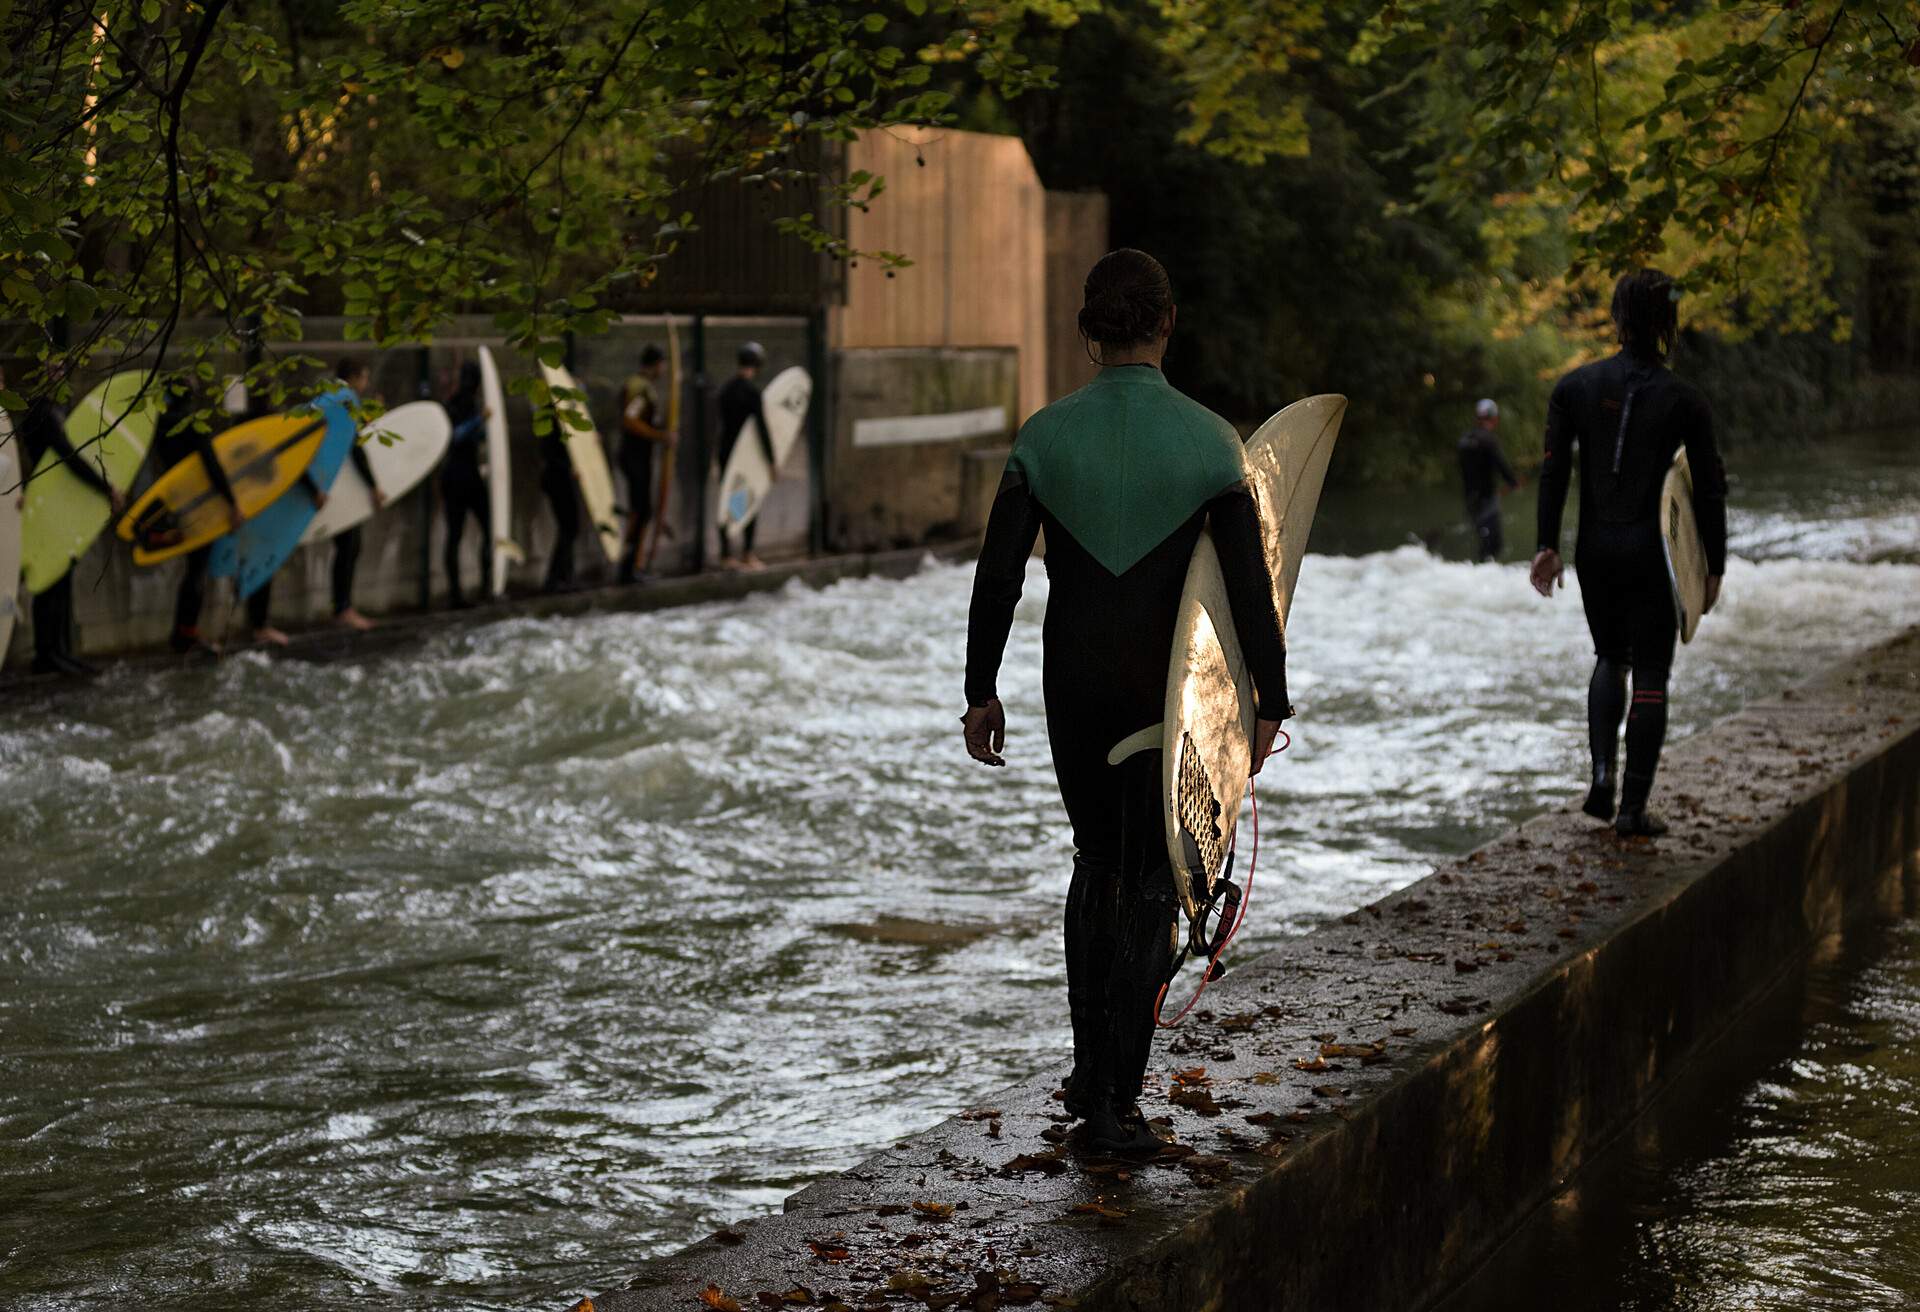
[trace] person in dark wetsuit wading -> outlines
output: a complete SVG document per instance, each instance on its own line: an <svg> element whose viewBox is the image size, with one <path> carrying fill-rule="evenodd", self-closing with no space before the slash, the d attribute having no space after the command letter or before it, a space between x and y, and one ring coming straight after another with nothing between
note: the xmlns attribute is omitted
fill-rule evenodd
<svg viewBox="0 0 1920 1312"><path fill-rule="evenodd" d="M1619 278L1611 305L1621 351L1563 377L1550 397L1538 517L1538 552L1531 568L1531 584L1546 597L1565 572L1558 551L1565 498L1578 449L1580 508L1575 564L1597 659L1588 691L1592 781L1583 809L1625 836L1661 834L1666 826L1646 809L1667 724L1667 685L1679 629L1657 513L1664 480L1677 451L1685 447L1693 476L1693 505L1708 563L1706 610L1711 610L1719 594L1726 553L1725 473L1715 443L1711 411L1699 390L1672 375L1664 363L1677 335L1677 289L1667 274L1646 268ZM1623 715L1627 756L1615 813L1616 758ZM1626 696L1629 671L1633 687L1630 713Z"/></svg>
<svg viewBox="0 0 1920 1312"><path fill-rule="evenodd" d="M974 760L1001 766L1006 722L995 684L1031 550L1044 527L1050 591L1044 628L1044 694L1054 765L1077 851L1066 903L1065 950L1075 1057L1064 1106L1087 1122L1088 1143L1103 1151L1152 1151L1160 1146L1136 1106L1152 1042L1155 998L1168 974L1176 904L1163 832L1160 755L1143 751L1112 767L1106 755L1119 740L1160 721L1179 605L1190 556L1203 529L1215 542L1258 701L1254 770L1264 761L1288 707L1284 644L1239 437L1228 423L1171 387L1160 367L1177 316L1167 275L1156 259L1132 249L1102 257L1087 277L1079 328L1099 349L1101 372L1090 384L1034 415L1023 425L994 502L974 581L967 643L965 742Z"/></svg>
<svg viewBox="0 0 1920 1312"><path fill-rule="evenodd" d="M1476 424L1458 440L1457 451L1468 519L1478 539L1480 560L1499 561L1504 551L1503 523L1495 481L1496 476L1503 481L1507 490L1516 490L1521 483L1504 455L1498 440L1499 406L1492 398L1483 398L1476 404Z"/></svg>

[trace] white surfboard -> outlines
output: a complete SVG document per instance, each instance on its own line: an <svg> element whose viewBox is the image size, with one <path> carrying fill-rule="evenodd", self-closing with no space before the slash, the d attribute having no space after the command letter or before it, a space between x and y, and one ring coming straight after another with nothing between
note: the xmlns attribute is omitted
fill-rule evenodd
<svg viewBox="0 0 1920 1312"><path fill-rule="evenodd" d="M442 460L450 443L451 427L445 410L437 401L423 400L399 405L368 424L356 439L386 500L390 505L418 485ZM335 477L325 502L300 539L302 545L326 540L366 522L376 511L371 490L349 459Z"/></svg>
<svg viewBox="0 0 1920 1312"><path fill-rule="evenodd" d="M21 554L21 505L23 494L18 442L13 438L11 422L4 411L0 411L0 663L4 660L20 610Z"/></svg>
<svg viewBox="0 0 1920 1312"><path fill-rule="evenodd" d="M561 427L582 499L586 506L591 528L595 531L609 561L617 561L621 552L622 526L617 509L611 472L606 457L604 445L583 402L574 398L556 399L557 409L573 413L586 426L577 428L556 418ZM540 367L549 389L583 391L564 367L549 366L542 362Z"/></svg>
<svg viewBox="0 0 1920 1312"><path fill-rule="evenodd" d="M1190 924L1198 923L1222 870L1249 782L1256 713L1255 695L1233 623L1226 586L1211 537L1203 533L1191 558L1182 596L1169 669L1163 724L1123 740L1108 757L1114 764L1138 750L1164 746L1162 761L1165 832L1176 892ZM1244 456L1272 581L1274 605L1284 628L1330 458L1348 402L1342 395L1319 395L1296 402L1269 419L1246 443Z"/></svg>
<svg viewBox="0 0 1920 1312"><path fill-rule="evenodd" d="M771 432L768 436L774 459L770 465L756 433L743 428L720 479L716 522L723 535L738 534L754 520L772 487L782 464L803 430L813 384L806 370L794 366L775 376L762 391L762 402ZM749 427L757 427L757 421L749 419Z"/></svg>
<svg viewBox="0 0 1920 1312"><path fill-rule="evenodd" d="M506 592L508 565L524 561L524 553L511 537L511 468L505 398L498 371L490 350L484 344L478 348L477 355L481 376L481 395L483 404L489 412L486 422L486 456L489 497L489 519L492 530L492 594L497 597Z"/></svg>
<svg viewBox="0 0 1920 1312"><path fill-rule="evenodd" d="M1684 449L1677 452L1663 484L1659 511L1664 551L1682 643L1691 642L1705 610L1708 569L1706 555L1693 507L1693 483L1687 454Z"/></svg>

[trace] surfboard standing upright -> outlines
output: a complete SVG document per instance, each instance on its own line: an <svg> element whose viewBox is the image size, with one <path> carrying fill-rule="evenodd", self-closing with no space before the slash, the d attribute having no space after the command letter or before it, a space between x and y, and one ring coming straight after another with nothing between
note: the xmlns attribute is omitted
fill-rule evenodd
<svg viewBox="0 0 1920 1312"><path fill-rule="evenodd" d="M1256 699L1232 619L1226 585L1210 535L1202 533L1189 564L1176 625L1162 726L1121 742L1109 757L1112 762L1148 746L1162 746L1164 825L1176 895L1188 921L1188 947L1197 955L1206 955L1206 921L1214 906L1238 815L1250 782ZM1269 419L1245 444L1244 457L1274 591L1275 610L1284 628L1330 458L1348 402L1340 395L1319 395L1296 402Z"/></svg>
<svg viewBox="0 0 1920 1312"><path fill-rule="evenodd" d="M1704 545L1693 509L1693 483L1687 454L1684 449L1677 453L1663 484L1660 506L1662 541L1682 643L1691 642L1705 610L1708 570Z"/></svg>
<svg viewBox="0 0 1920 1312"><path fill-rule="evenodd" d="M238 597L248 598L269 580L290 557L318 510L304 486L296 484L256 515L248 519L238 531L217 539L209 560L209 573L214 577L236 577ZM310 482L324 490L331 487L346 460L358 427L351 413L351 393L343 388L320 397L314 406L326 422L325 433L305 473Z"/></svg>
<svg viewBox="0 0 1920 1312"><path fill-rule="evenodd" d="M0 664L4 661L19 611L18 601L21 571L21 466L10 420L4 411L0 411Z"/></svg>
<svg viewBox="0 0 1920 1312"><path fill-rule="evenodd" d="M572 392L582 391L567 369L542 363L540 367L548 387L556 394L552 400L558 412L574 414L577 424L569 424L556 416L574 471L581 496L607 559L611 562L619 560L622 535L612 478L601 439L584 404L575 397L562 398L557 394L563 389Z"/></svg>
<svg viewBox="0 0 1920 1312"><path fill-rule="evenodd" d="M769 382L762 394L762 405L771 431L767 436L773 459L770 465L760 442L743 429L720 478L716 522L723 537L734 541L756 517L773 486L780 467L803 431L813 383L806 370L796 366L783 371Z"/></svg>
<svg viewBox="0 0 1920 1312"><path fill-rule="evenodd" d="M370 423L358 439L379 487L390 504L424 480L445 455L451 439L451 426L445 410L437 401L423 400L397 406ZM302 545L329 539L369 520L376 512L371 490L349 461L338 473L328 491L327 503L314 517L299 540Z"/></svg>
<svg viewBox="0 0 1920 1312"><path fill-rule="evenodd" d="M21 523L23 572L28 590L38 594L59 581L106 527L112 514L111 504L83 482L50 451L42 457L27 488ZM127 371L108 378L72 408L66 424L66 436L81 458L92 464L114 488L123 491L130 486L144 459L158 419L160 400L158 388L146 388L148 374Z"/></svg>
<svg viewBox="0 0 1920 1312"><path fill-rule="evenodd" d="M492 560L491 586L494 597L505 595L508 565L524 560L524 554L511 535L511 469L505 399L498 371L490 350L482 344L477 352L482 384L482 400L489 413L486 422L486 454Z"/></svg>

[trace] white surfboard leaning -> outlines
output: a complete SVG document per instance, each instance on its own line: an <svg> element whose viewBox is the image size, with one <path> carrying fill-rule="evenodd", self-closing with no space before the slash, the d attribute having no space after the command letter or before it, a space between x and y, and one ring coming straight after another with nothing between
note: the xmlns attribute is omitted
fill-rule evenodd
<svg viewBox="0 0 1920 1312"><path fill-rule="evenodd" d="M577 427L555 417L568 451L582 499L587 508L590 522L609 561L618 561L621 552L622 527L616 505L613 482L602 441L583 401L573 397L561 398L556 395L553 402L559 411L572 413L585 427ZM562 390L583 392L567 369L541 363L540 368L547 386L557 394Z"/></svg>
<svg viewBox="0 0 1920 1312"><path fill-rule="evenodd" d="M1116 764L1136 751L1162 746L1163 816L1175 890L1190 925L1198 930L1216 880L1220 878L1249 781L1257 703L1233 622L1225 583L1211 536L1203 533L1191 558L1182 595L1169 668L1163 723L1118 743L1107 759ZM1284 628L1328 465L1347 405L1346 397L1328 394L1299 400L1269 419L1246 443L1244 457L1272 580L1275 609Z"/></svg>
<svg viewBox="0 0 1920 1312"><path fill-rule="evenodd" d="M0 663L4 660L20 609L19 602L21 578L21 465L18 442L13 438L11 422L4 411L0 411Z"/></svg>
<svg viewBox="0 0 1920 1312"><path fill-rule="evenodd" d="M441 462L450 444L451 428L446 412L438 402L422 400L395 407L367 425L356 439L389 505L414 488ZM349 460L336 476L324 506L319 510L300 539L302 545L326 540L366 522L376 512L371 490Z"/></svg>
<svg viewBox="0 0 1920 1312"><path fill-rule="evenodd" d="M1705 611L1708 570L1706 555L1693 507L1693 483L1687 454L1684 449L1677 453L1663 483L1659 512L1663 545L1681 642L1690 642Z"/></svg>
<svg viewBox="0 0 1920 1312"><path fill-rule="evenodd" d="M756 434L743 428L720 479L716 522L723 535L739 534L753 521L773 486L780 467L803 431L813 383L805 369L795 366L775 376L762 391L762 404L771 431L767 438L774 457L770 466Z"/></svg>
<svg viewBox="0 0 1920 1312"><path fill-rule="evenodd" d="M492 530L492 594L497 597L506 592L508 565L524 561L524 553L511 537L511 469L505 397L497 367L489 349L482 344L477 352L482 388L482 401L489 413L486 422L486 453L489 502L489 520Z"/></svg>

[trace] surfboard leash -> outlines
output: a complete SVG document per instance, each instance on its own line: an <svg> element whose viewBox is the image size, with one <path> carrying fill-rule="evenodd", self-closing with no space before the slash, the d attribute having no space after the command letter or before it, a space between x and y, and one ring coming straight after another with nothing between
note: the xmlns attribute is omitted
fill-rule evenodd
<svg viewBox="0 0 1920 1312"><path fill-rule="evenodd" d="M1152 1014L1156 1028L1167 1029L1176 1027L1196 1005L1210 983L1225 974L1220 959L1244 922L1250 907L1258 856L1259 834L1258 803L1255 789L1250 782L1247 794L1253 825L1253 834L1244 893L1238 890L1228 881L1222 881L1222 896L1210 901L1202 916L1208 915L1223 898L1229 903L1228 912L1233 918L1209 949L1207 968L1193 994L1179 1012L1169 1020L1162 1018L1161 1013L1168 990L1191 951L1190 944L1182 947L1156 997ZM1282 728L1278 732L1283 741L1270 755L1280 755L1291 745L1291 736ZM1230 872L1234 850L1230 847L1226 865ZM1237 848L1237 828L1234 843Z"/></svg>

